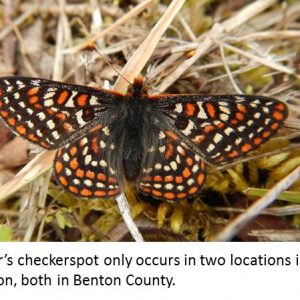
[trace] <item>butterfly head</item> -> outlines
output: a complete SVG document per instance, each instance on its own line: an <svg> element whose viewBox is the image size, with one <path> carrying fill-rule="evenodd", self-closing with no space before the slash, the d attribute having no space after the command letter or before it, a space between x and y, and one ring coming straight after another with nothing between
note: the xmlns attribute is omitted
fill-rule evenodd
<svg viewBox="0 0 300 300"><path fill-rule="evenodd" d="M128 88L128 92L131 96L135 98L139 98L143 95L147 94L147 89L144 84L144 79L142 77L138 77L134 79L134 83Z"/></svg>

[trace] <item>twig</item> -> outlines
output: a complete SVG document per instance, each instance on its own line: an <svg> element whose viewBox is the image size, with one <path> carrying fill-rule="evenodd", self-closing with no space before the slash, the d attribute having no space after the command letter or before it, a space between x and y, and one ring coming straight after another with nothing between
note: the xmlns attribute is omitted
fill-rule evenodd
<svg viewBox="0 0 300 300"><path fill-rule="evenodd" d="M228 241L232 239L245 225L258 215L275 200L279 194L290 186L297 180L300 178L300 167L298 167L289 174L274 186L267 194L250 206L248 210L244 213L240 215L231 222L218 234L211 240L216 241Z"/></svg>
<svg viewBox="0 0 300 300"><path fill-rule="evenodd" d="M130 208L127 200L125 195L122 193L123 194L119 194L116 198L116 200L118 204L119 209L124 221L126 224L133 238L136 242L142 242L144 241L142 236L138 229L138 228L132 218L130 212Z"/></svg>

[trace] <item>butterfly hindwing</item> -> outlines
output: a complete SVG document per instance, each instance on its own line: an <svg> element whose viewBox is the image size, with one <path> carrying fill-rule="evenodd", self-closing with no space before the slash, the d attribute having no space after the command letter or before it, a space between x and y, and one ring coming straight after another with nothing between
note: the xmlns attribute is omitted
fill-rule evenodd
<svg viewBox="0 0 300 300"><path fill-rule="evenodd" d="M191 142L199 151L204 160L213 163L223 163L245 155L256 148L276 133L288 115L287 106L282 102L275 99L259 96L246 96L242 95L236 96L232 95L224 96L180 95L165 95L167 96L152 97L158 110L165 115L170 126L175 127L186 142Z"/></svg>
<svg viewBox="0 0 300 300"><path fill-rule="evenodd" d="M107 112L116 103L116 95L108 91L101 89L96 89L88 87L63 83L47 80L35 78L9 77L4 77L0 79L0 115L11 128L18 134L32 142L49 149L56 149L73 140L83 135L91 128L96 125L97 119L101 116L103 112Z"/></svg>
<svg viewBox="0 0 300 300"><path fill-rule="evenodd" d="M138 179L138 188L142 194L148 195L161 200L176 200L190 198L198 194L205 179L205 166L199 155L195 153L184 144L172 131L165 130L159 132L158 140L159 140L158 146L154 147L154 146L146 150L144 161L141 173Z"/></svg>
<svg viewBox="0 0 300 300"><path fill-rule="evenodd" d="M92 129L83 137L69 144L58 150L54 165L55 174L58 182L67 190L72 193L82 197L111 197L116 195L120 192L119 185L117 181L117 175L116 171L110 163L110 157L116 155L115 145L109 142L108 134L110 134L109 127L98 125Z"/></svg>

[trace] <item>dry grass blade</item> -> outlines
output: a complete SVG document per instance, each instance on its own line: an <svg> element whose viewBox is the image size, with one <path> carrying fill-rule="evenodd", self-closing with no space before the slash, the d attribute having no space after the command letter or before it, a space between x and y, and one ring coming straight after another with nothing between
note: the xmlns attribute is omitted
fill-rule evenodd
<svg viewBox="0 0 300 300"><path fill-rule="evenodd" d="M231 18L227 20L220 24L216 24L209 32L205 33L205 35L200 37L201 41L199 47L195 51L194 55L188 59L171 74L165 78L164 82L157 87L158 90L163 91L165 90L179 78L189 68L202 56L208 52L214 44L214 39L219 39L225 34L223 33L228 33L238 28L244 23L269 7L275 3L276 3L276 0L259 0L250 4L244 8Z"/></svg>
<svg viewBox="0 0 300 300"><path fill-rule="evenodd" d="M216 236L211 240L220 242L223 241L229 241L250 221L257 216L272 203L275 201L277 196L283 191L291 186L294 182L300 178L300 167L297 168L275 185L267 194L250 206L248 210L236 218L231 222Z"/></svg>

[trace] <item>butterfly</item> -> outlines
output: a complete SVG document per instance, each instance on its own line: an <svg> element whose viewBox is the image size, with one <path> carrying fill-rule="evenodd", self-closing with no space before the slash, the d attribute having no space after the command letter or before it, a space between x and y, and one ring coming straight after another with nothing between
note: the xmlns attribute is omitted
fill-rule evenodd
<svg viewBox="0 0 300 300"><path fill-rule="evenodd" d="M126 95L121 94L114 91L58 82L36 78L14 77L2 77L0 81L0 115L6 124L15 132L29 141L47 149L58 149L54 163L54 170L58 183L67 191L81 197L99 197L103 198L116 196L124 191L124 184L128 181L134 182L139 193L161 200L175 200L195 197L200 191L206 177L206 164L222 164L244 156L249 152L254 150L277 132L288 115L287 105L278 100L261 96L235 95L202 95L170 94L148 95L141 78L136 79Z"/></svg>

